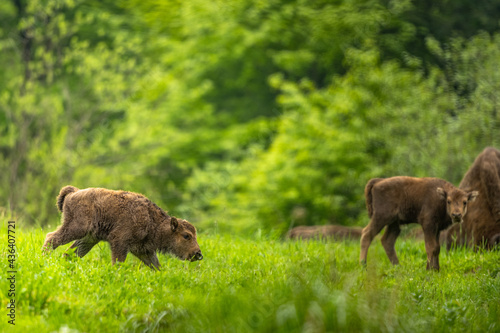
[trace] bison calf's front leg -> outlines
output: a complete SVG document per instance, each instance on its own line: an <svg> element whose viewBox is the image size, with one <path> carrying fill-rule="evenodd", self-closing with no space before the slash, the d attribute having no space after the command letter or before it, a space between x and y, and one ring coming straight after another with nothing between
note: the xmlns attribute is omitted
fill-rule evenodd
<svg viewBox="0 0 500 333"><path fill-rule="evenodd" d="M439 271L439 255L440 251L439 238L439 234L435 232L426 232L424 229L424 234L425 246L427 254L427 269L433 269Z"/></svg>
<svg viewBox="0 0 500 333"><path fill-rule="evenodd" d="M160 264L158 259L156 253L145 253L147 254L139 253L132 253L137 257L147 266L154 270L160 270Z"/></svg>
<svg viewBox="0 0 500 333"><path fill-rule="evenodd" d="M122 244L117 242L112 242L114 243L110 243L112 258L112 262L113 266L116 262L116 261L120 262L124 262L127 256L128 252L128 250L126 246Z"/></svg>
<svg viewBox="0 0 500 333"><path fill-rule="evenodd" d="M80 257L81 258L85 256L98 242L98 241L88 236L87 237L80 239L76 241L69 247L67 251L73 250L74 248L74 253Z"/></svg>

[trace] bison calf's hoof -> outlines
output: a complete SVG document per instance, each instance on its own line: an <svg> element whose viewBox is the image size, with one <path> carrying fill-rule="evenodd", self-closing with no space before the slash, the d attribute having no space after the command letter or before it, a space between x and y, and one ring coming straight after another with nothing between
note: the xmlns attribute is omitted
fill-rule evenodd
<svg viewBox="0 0 500 333"><path fill-rule="evenodd" d="M439 272L440 269L439 266L436 266L430 265L428 262L427 265L426 269L430 271L434 271Z"/></svg>

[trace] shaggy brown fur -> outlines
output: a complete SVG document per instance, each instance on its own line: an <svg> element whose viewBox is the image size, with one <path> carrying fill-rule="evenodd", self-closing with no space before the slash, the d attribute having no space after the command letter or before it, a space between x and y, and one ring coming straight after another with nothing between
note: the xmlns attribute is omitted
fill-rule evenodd
<svg viewBox="0 0 500 333"><path fill-rule="evenodd" d="M478 190L480 194L479 198L469 206L467 215L464 219L462 224L452 226L444 232L445 236L443 240L449 250L453 245L463 246L493 248L500 243L500 151L491 147L487 147L477 157L472 165L466 173L459 186L461 188L465 190L474 188Z"/></svg>
<svg viewBox="0 0 500 333"><path fill-rule="evenodd" d="M355 240L359 240L361 236L361 232L362 228L355 227L351 227L336 225L326 225L322 226L299 226L292 229L288 232L286 238L289 239L300 239L304 240L309 239L321 239L342 240L346 239Z"/></svg>
<svg viewBox="0 0 500 333"><path fill-rule="evenodd" d="M455 187L450 183L437 178L419 178L400 176L385 179L379 178L370 180L365 187L366 204L370 222L362 231L360 261L365 264L369 247L374 237L387 225L386 231L381 241L391 263L395 264L399 263L394 247L396 240L400 233L400 225L412 223L418 223L423 227L425 245L427 254L427 269L434 269L439 270L439 233L454 222L460 222L467 212L467 204L475 199L478 191L466 192Z"/></svg>
<svg viewBox="0 0 500 333"><path fill-rule="evenodd" d="M159 207L141 194L123 191L115 191L102 188L91 188L80 190L72 186L65 186L61 190L57 200L57 206L63 214L61 226L55 231L47 234L43 247L44 251L53 250L59 246L75 240L71 247L79 257L84 257L99 241L106 241L110 243L113 265L117 261L124 262L129 251L150 267L160 269L160 264L155 252L170 253L184 260L199 260L203 258L196 236L196 229L188 222L168 215Z"/></svg>

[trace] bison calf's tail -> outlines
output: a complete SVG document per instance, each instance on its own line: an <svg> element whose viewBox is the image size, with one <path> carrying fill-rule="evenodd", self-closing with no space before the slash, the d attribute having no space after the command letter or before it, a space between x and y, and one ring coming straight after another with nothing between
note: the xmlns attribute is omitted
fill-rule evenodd
<svg viewBox="0 0 500 333"><path fill-rule="evenodd" d="M69 185L62 188L57 198L57 206L60 212L64 211L63 210L63 205L65 197L69 194L74 192L78 191L78 188Z"/></svg>
<svg viewBox="0 0 500 333"><path fill-rule="evenodd" d="M373 214L373 209L372 202L373 198L371 192L374 185L379 182L383 180L383 178L374 178L370 180L369 180L365 188L366 207L368 212L368 216L371 218Z"/></svg>

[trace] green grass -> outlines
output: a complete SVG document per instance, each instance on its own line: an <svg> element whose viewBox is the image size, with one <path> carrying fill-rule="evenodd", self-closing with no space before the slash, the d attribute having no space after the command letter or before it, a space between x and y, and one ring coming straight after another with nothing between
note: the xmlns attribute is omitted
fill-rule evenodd
<svg viewBox="0 0 500 333"><path fill-rule="evenodd" d="M20 332L153 332L161 331L198 332L324 332L328 331L351 332L489 332L500 332L500 252L441 251L441 272L425 271L425 254L423 242L400 239L396 245L401 265L396 267L391 266L377 238L371 246L366 270L358 265L359 246L357 242L332 243L247 239L229 235L198 235L205 260L194 263L186 263L171 257L159 256L164 270L154 273L130 254L124 264L112 267L107 243L100 243L84 259L62 257L66 245L48 256L43 256L40 251L46 233L39 230L17 230L17 309L15 329ZM1 278L2 310L0 331L13 331L6 315L8 280ZM6 231L3 225L0 249L2 274L7 271L6 244Z"/></svg>

